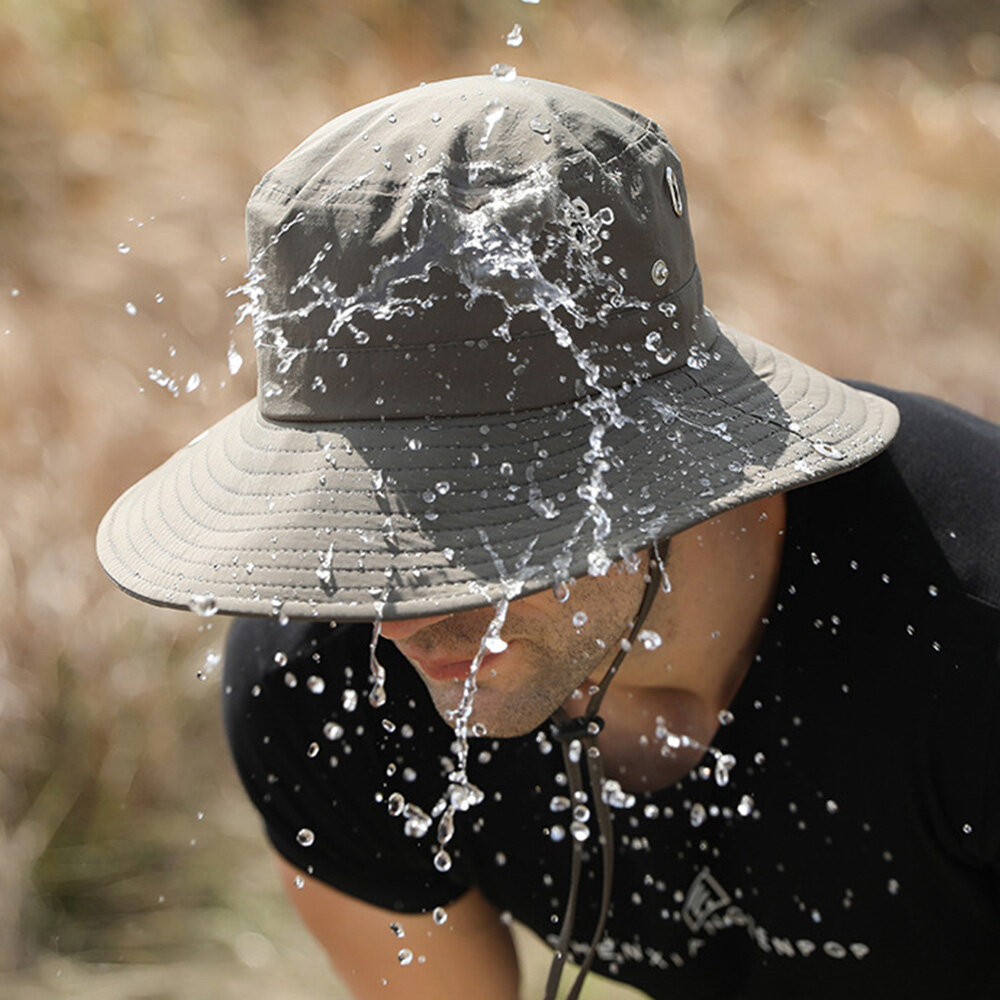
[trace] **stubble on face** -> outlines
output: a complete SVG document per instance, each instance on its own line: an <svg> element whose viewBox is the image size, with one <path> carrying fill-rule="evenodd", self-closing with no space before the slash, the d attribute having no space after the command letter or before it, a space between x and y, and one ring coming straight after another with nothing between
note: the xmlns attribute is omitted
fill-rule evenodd
<svg viewBox="0 0 1000 1000"><path fill-rule="evenodd" d="M569 600L560 604L549 590L511 603L500 635L509 645L503 653L486 661L478 672L469 725L482 725L490 736L509 737L526 734L543 722L590 678L599 677L618 649L636 614L645 584L643 570L629 571L617 563L605 577L582 577L571 586ZM493 609L485 608L459 613L428 625L397 645L418 669L421 661L471 660L476 654L494 617ZM461 701L465 682L461 680L437 680L421 675L438 712L451 724Z"/></svg>

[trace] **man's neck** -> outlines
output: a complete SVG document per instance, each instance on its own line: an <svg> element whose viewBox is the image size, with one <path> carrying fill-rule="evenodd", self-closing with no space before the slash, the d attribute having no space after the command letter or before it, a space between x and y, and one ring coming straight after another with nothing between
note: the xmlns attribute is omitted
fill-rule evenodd
<svg viewBox="0 0 1000 1000"><path fill-rule="evenodd" d="M720 712L727 710L748 670L765 631L765 620L773 605L781 567L786 509L783 494L737 507L672 538L667 569L670 589L658 594L644 627L659 636L660 644L651 650L639 642L626 658L600 706L605 725L600 741L607 774L632 791L663 787L683 777L705 753L718 729ZM572 714L580 714L586 699L574 699L565 706Z"/></svg>

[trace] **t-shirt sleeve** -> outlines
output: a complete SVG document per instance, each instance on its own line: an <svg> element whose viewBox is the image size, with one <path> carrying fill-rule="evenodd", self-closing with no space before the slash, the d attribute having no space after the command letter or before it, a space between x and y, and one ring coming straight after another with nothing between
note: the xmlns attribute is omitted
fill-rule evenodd
<svg viewBox="0 0 1000 1000"><path fill-rule="evenodd" d="M263 818L266 833L276 850L290 863L332 887L380 907L400 912L423 912L459 897L471 882L460 845L448 844L451 867L443 872L435 868L436 836L430 817L435 800L447 786L438 740L414 739L413 729L390 703L377 711L368 704L368 630L354 625L337 634L323 624L237 620L228 636L223 687L223 717L231 752L244 787Z"/></svg>

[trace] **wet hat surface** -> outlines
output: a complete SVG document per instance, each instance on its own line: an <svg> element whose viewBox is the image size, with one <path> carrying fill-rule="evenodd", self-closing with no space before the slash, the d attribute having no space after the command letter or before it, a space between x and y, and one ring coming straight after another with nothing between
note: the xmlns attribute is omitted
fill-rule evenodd
<svg viewBox="0 0 1000 1000"><path fill-rule="evenodd" d="M632 110L574 89L534 80L474 77L423 86L355 109L324 126L263 177L247 207L250 272L245 286L258 356L258 397L221 421L120 497L100 526L97 551L106 570L123 589L145 600L213 613L312 615L346 621L437 614L531 593L568 577L604 572L613 560L738 504L845 471L882 451L896 430L893 404L838 382L751 338L720 325L704 307L679 160L657 125Z"/></svg>

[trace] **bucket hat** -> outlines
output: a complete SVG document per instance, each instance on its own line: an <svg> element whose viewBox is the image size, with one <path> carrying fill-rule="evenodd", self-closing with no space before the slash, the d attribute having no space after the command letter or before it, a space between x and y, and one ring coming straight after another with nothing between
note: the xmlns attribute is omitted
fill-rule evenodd
<svg viewBox="0 0 1000 1000"><path fill-rule="evenodd" d="M447 80L406 91L350 111L322 127L263 177L249 199L245 317L252 319L258 366L258 395L206 431L120 497L100 524L97 545L102 566L123 590L148 602L222 613L362 620L441 614L531 593L586 573L604 573L612 561L742 503L847 471L880 452L894 435L899 416L890 402L826 376L764 343L719 323L704 306L681 165L660 127L634 110L556 83L489 76Z"/></svg>

